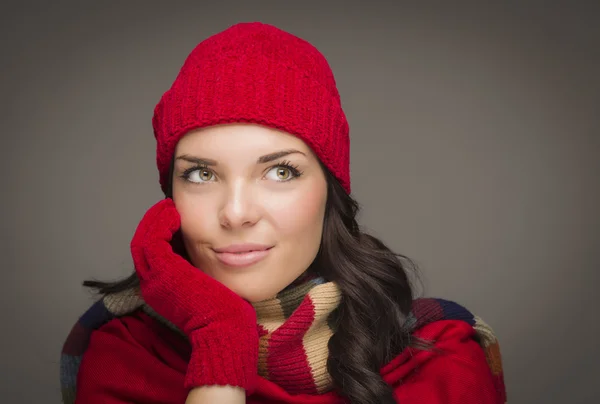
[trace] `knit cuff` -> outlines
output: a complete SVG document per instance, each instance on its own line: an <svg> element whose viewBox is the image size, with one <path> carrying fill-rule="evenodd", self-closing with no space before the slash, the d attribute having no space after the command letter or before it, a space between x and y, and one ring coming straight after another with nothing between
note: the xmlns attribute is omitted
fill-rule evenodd
<svg viewBox="0 0 600 404"><path fill-rule="evenodd" d="M185 388L192 388L200 386L219 385L223 386L227 385L240 387L245 389L248 396L254 392L258 371L258 335L248 335L248 330L224 330L222 326L211 329L201 329L191 335L190 340L192 347L192 352L185 380Z"/></svg>

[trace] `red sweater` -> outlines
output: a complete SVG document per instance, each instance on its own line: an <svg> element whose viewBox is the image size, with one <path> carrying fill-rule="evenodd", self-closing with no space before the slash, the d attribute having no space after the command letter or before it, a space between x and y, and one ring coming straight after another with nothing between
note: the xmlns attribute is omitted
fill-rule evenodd
<svg viewBox="0 0 600 404"><path fill-rule="evenodd" d="M181 337L143 312L139 312L111 320L93 333L81 362L77 379L76 404L166 403L183 404L189 392L183 386L190 353L189 344ZM381 373L385 381L392 386L398 403L448 404L503 403L504 399L497 390L483 350L479 344L473 339L475 332L472 326L461 320L441 320L425 325L414 332L415 336L434 342L434 349L428 351L408 349L382 368ZM260 377L256 392L246 400L248 404L335 404L346 402L334 392L318 395L291 395L272 382Z"/></svg>

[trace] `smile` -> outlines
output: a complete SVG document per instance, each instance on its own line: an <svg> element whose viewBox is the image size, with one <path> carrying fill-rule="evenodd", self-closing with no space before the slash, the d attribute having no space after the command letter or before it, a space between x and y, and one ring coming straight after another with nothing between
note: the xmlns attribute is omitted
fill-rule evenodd
<svg viewBox="0 0 600 404"><path fill-rule="evenodd" d="M272 246L259 245L255 244L240 244L236 245L233 245L223 248L214 249L217 259L224 264L231 267L246 267L255 264L264 259L269 255Z"/></svg>

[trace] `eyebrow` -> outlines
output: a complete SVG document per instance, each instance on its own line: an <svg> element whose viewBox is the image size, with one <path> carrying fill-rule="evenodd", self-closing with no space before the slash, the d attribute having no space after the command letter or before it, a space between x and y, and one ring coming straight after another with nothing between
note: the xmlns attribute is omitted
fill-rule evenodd
<svg viewBox="0 0 600 404"><path fill-rule="evenodd" d="M303 155L306 156L305 153L295 149L285 149L287 150L283 150L262 156L257 159L257 164L261 164L270 162L278 159L285 156L292 154L298 153Z"/></svg>
<svg viewBox="0 0 600 404"><path fill-rule="evenodd" d="M267 163L288 155L297 153L306 156L306 154L298 150L294 149L287 149L261 156L257 160L257 164L262 164ZM187 155L181 155L176 158L176 160L181 160L201 165L212 166L217 166L218 164L216 160L215 160Z"/></svg>

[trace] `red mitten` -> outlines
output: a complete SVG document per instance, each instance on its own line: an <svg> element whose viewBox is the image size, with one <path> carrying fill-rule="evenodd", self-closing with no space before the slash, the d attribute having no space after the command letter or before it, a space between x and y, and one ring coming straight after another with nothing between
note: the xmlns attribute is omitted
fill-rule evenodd
<svg viewBox="0 0 600 404"><path fill-rule="evenodd" d="M136 271L139 278L142 297L149 306L184 332L188 337L192 347L192 352L185 380L185 388L209 385L228 385L243 387L248 395L254 391L257 375L258 347L258 335L255 311L251 305L228 288L192 265L172 249L171 242L173 235L180 227L180 217L172 200L168 198L159 202L149 209L139 224L131 243L131 250Z"/></svg>

